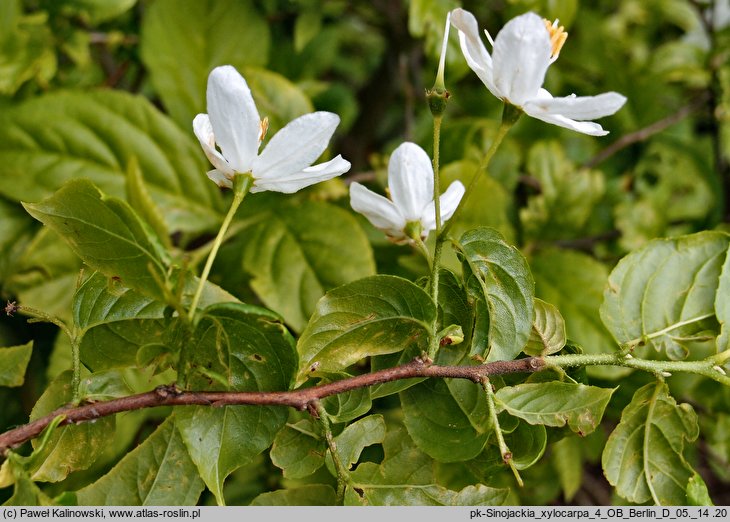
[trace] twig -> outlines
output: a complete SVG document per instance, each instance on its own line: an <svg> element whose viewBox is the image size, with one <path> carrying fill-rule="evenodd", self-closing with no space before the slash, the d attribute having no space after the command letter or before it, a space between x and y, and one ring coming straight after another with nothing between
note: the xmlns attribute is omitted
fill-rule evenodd
<svg viewBox="0 0 730 522"><path fill-rule="evenodd" d="M509 361L499 361L477 366L437 366L418 358L404 365L308 388L293 391L269 392L182 391L174 385L161 386L152 391L105 401L96 402L76 407L61 408L37 420L0 434L0 455L5 455L7 451L37 437L52 420L62 414L66 417L59 425L75 424L89 421L122 412L162 406L200 405L216 407L235 405L279 405L304 410L322 398L356 389L398 380L421 377L466 379L480 383L484 377L512 373L540 371L546 365L539 356Z"/></svg>
<svg viewBox="0 0 730 522"><path fill-rule="evenodd" d="M582 166L586 168L593 168L621 150L631 145L645 140L654 135L659 133L677 123L699 109L707 103L709 95L706 92L696 98L689 104L682 107L676 112L641 129L623 136L604 149L594 156Z"/></svg>

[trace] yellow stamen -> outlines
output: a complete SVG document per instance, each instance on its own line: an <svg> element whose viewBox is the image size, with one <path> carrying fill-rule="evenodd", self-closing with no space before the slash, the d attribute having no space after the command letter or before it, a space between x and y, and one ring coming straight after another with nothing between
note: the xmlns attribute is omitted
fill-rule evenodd
<svg viewBox="0 0 730 522"><path fill-rule="evenodd" d="M267 132L269 126L269 122L268 117L265 117L260 123L260 130L258 138L259 142L262 142Z"/></svg>
<svg viewBox="0 0 730 522"><path fill-rule="evenodd" d="M553 23L545 19L544 22L549 34L551 43L551 56L553 59L557 58L569 34L565 31L563 26L558 26L558 22L557 18Z"/></svg>

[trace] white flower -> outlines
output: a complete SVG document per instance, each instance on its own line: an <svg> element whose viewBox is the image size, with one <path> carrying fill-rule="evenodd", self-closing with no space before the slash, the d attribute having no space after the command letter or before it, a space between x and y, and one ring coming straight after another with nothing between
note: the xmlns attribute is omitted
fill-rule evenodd
<svg viewBox="0 0 730 522"><path fill-rule="evenodd" d="M388 177L389 191L392 201L353 181L350 187L350 199L352 208L366 217L375 227L383 230L395 242L404 242L408 240L407 225L412 224L420 229L421 239L425 239L431 230L436 229L434 197L434 174L431 162L425 151L414 143L404 142L391 155L388 166ZM442 222L448 220L454 213L465 191L464 185L459 181L454 181L440 197L440 212Z"/></svg>
<svg viewBox="0 0 730 522"><path fill-rule="evenodd" d="M335 177L349 170L351 164L339 155L330 161L314 166L310 166L324 151L340 120L336 114L325 112L317 112L304 115L290 122L275 135L259 155L258 150L268 128L268 119L261 120L249 88L243 77L231 66L222 66L214 69L209 75L207 87L207 102L208 114L198 114L193 121L193 129L206 155L215 168L206 174L221 187L231 188L235 173L250 173L254 180L251 192L269 191L291 193L313 184Z"/></svg>
<svg viewBox="0 0 730 522"><path fill-rule="evenodd" d="M493 43L493 51L491 57L481 40L476 19L471 13L462 9L455 9L451 14L451 23L459 32L460 44L468 65L476 73L492 94L506 102L518 107L528 115L546 122L590 135L599 136L609 133L598 124L589 120L614 114L625 102L627 98L613 91L595 96L579 97L574 95L555 99L542 86L548 67L556 60L567 35L556 23L551 24L533 13L527 13L510 20L499 33Z"/></svg>

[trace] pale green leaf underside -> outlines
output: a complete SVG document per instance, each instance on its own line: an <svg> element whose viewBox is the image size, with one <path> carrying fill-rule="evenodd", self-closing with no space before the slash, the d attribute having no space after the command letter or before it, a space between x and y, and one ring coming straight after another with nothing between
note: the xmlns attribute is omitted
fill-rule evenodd
<svg viewBox="0 0 730 522"><path fill-rule="evenodd" d="M553 381L544 383L529 383L504 387L497 391L498 406L503 410L530 423L556 427L568 426L572 431L585 435L593 431L600 422L604 411L615 389L602 388L580 384Z"/></svg>
<svg viewBox="0 0 730 522"><path fill-rule="evenodd" d="M652 344L658 349L666 342L672 343L675 339L693 334L703 329L702 321L714 317L716 294L720 275L730 240L730 236L724 233L710 231L671 239L657 239L622 259L610 274L604 295L604 302L600 310L603 322L619 343L635 344L643 341Z"/></svg>
<svg viewBox="0 0 730 522"><path fill-rule="evenodd" d="M312 419L303 419L293 423L289 422L276 434L270 453L272 463L283 470L284 478L295 479L309 476L322 466L325 460L326 446L324 435L320 433L321 427Z"/></svg>
<svg viewBox="0 0 730 522"><path fill-rule="evenodd" d="M665 383L657 383L644 386L635 393L631 402L623 411L620 422L609 438L602 456L602 463L606 478L616 489L617 493L631 502L642 503L650 501L660 505L686 505L688 483L694 472L683 456L685 441L690 442L698 438L699 432L696 413L689 404L678 404L669 394Z"/></svg>

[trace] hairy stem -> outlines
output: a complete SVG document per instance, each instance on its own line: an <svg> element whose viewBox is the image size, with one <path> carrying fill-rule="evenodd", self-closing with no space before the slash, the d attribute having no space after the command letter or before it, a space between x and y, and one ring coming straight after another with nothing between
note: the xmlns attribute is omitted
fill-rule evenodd
<svg viewBox="0 0 730 522"><path fill-rule="evenodd" d="M369 386L411 378L449 378L466 379L482 384L487 377L512 373L533 373L546 368L563 368L601 365L627 367L649 372L665 378L673 372L683 372L701 375L730 387L730 377L720 365L727 359L726 351L699 361L665 361L637 359L620 353L595 355L585 354L560 355L543 357L530 357L509 361L500 361L474 366L438 366L418 357L406 364L321 385L291 391L267 392L236 392L184 391L173 385L161 386L152 391L111 400L61 408L42 418L0 434L0 456L10 449L38 436L47 425L60 415L65 416L61 425L90 421L117 413L161 406L198 405L218 407L229 405L252 405L285 406L303 410L309 408L322 398Z"/></svg>
<svg viewBox="0 0 730 522"><path fill-rule="evenodd" d="M504 439L497 415L494 391L488 378L485 378L482 383L483 388L486 392L488 409L493 428L495 433L502 458L505 464L509 466L512 471L519 486L523 488L524 484L512 458L512 454Z"/></svg>
<svg viewBox="0 0 730 522"><path fill-rule="evenodd" d="M253 184L253 177L249 174L236 174L234 178L234 198L227 214L215 239L211 250L209 254L198 285L189 309L188 316L189 320L193 322L197 311L197 307L214 261L228 229L237 210Z"/></svg>
<svg viewBox="0 0 730 522"><path fill-rule="evenodd" d="M337 449L337 446L333 436L330 424L329 415L318 399L313 405L324 431L327 444L332 457L337 476L337 503L341 504L344 499L345 487L351 483L348 467L344 465Z"/></svg>

